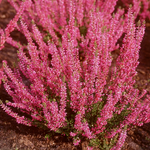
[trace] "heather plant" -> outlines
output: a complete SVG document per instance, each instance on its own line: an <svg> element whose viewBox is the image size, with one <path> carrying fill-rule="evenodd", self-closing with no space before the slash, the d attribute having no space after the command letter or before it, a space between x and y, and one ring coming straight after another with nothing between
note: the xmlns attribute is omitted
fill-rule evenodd
<svg viewBox="0 0 150 150"><path fill-rule="evenodd" d="M140 20L150 19L150 1L148 0L121 0L126 8L127 9L128 9L130 4L134 5L133 6L133 10L135 14L135 16L140 18Z"/></svg>
<svg viewBox="0 0 150 150"><path fill-rule="evenodd" d="M13 5L17 12L16 16L8 25L5 30L1 30L1 48L3 48L5 41L13 46L18 48L18 67L13 70L9 68L6 61L3 61L3 67L1 71L1 75L4 86L9 95L12 97L12 101L1 102L0 105L6 113L15 118L18 123L24 124L30 126L36 126L50 130L73 138L74 145L78 145L80 141L86 139L89 143L89 147L97 146L101 149L119 150L125 141L127 130L136 125L140 126L144 123L150 122L150 112L149 101L150 97L145 95L146 91L141 92L134 87L136 71L138 63L140 44L143 37L145 28L143 23L135 24L135 16L132 8L129 8L127 14L120 8L114 13L117 0L95 1L97 0L58 0L47 0L43 1L39 0L14 1L8 0ZM10 37L10 32L16 29L23 33L29 44L23 45L19 42L15 41ZM119 56L115 59L111 53L119 49ZM24 77L28 81L28 85L24 80ZM17 108L16 112L13 108ZM118 41L122 39L121 43Z"/></svg>

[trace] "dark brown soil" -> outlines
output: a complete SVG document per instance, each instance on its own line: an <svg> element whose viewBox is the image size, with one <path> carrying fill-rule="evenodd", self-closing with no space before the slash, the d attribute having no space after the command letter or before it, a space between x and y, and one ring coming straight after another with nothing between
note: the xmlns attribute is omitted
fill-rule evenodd
<svg viewBox="0 0 150 150"><path fill-rule="evenodd" d="M73 146L71 138L69 141L66 137L60 135L49 133L51 132L41 130L41 129L34 127L29 127L22 125L16 123L14 118L13 118L8 115L0 108L0 150L87 150L87 142L85 141L81 143L78 147ZM149 82L150 76L150 39L150 23L146 23L146 32L142 43L142 47L140 51L140 64L137 69L138 73L136 79L138 86L140 90L145 89L150 90L150 80ZM137 127L129 131L125 143L121 150L150 150L150 122L149 124L145 124L141 127ZM3 0L0 6L0 28L4 29L12 18L15 16L15 11L6 0ZM0 51L0 68L2 60L7 60L10 67L13 67L15 62L17 62L17 50L8 44L5 44L5 48ZM1 84L0 91L0 99L7 100L12 99L7 94ZM12 33L13 38L18 39L23 42L26 42L22 35L16 31ZM45 137L46 133L52 135L49 139ZM96 150L99 148L93 148Z"/></svg>

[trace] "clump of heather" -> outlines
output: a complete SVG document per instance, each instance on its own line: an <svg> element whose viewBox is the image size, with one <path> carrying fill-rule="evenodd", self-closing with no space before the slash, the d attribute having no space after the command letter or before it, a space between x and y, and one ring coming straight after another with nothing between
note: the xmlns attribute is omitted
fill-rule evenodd
<svg viewBox="0 0 150 150"><path fill-rule="evenodd" d="M121 0L126 8L127 10L130 4L134 5L133 6L133 11L135 16L140 18L140 20L150 19L150 1L148 0Z"/></svg>
<svg viewBox="0 0 150 150"><path fill-rule="evenodd" d="M6 42L18 48L19 67L13 70L9 68L6 61L3 61L3 67L1 73L3 83L6 90L13 100L5 103L1 102L0 106L4 109L6 113L15 118L18 123L24 124L30 126L38 126L72 137L74 145L78 145L83 138L89 141L89 146L97 146L101 149L119 150L122 146L125 140L127 134L127 130L136 125L140 126L144 123L150 122L150 117L149 96L145 96L146 91L141 92L134 87L135 80L133 78L136 74L136 68L138 63L140 45L143 38L145 28L143 24L139 23L135 26L135 17L133 13L133 9L129 8L127 14L123 15L125 13L123 9L118 9L115 14L114 11L117 0L98 1L94 0L81 0L77 1L73 0L47 0L43 1L39 0L34 1L29 0L23 1L13 1L9 0L17 11L16 17L10 23L4 31L1 31L1 49ZM26 45L22 45L18 42L14 41L10 36L10 32L16 29L23 33L29 43ZM26 115L22 115L12 110L13 106ZM119 51L118 57L114 58L112 53L117 50ZM24 82L23 78L27 78L28 84ZM122 43L118 42L123 38Z"/></svg>

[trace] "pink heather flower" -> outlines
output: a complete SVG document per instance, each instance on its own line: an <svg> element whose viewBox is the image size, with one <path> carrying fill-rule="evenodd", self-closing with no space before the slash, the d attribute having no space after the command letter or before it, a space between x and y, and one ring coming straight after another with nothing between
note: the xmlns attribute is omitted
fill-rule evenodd
<svg viewBox="0 0 150 150"><path fill-rule="evenodd" d="M127 130L126 132L125 130L121 132L120 135L119 140L118 140L116 145L112 148L110 149L113 150L121 150L121 148L123 145L125 141L127 134Z"/></svg>
<svg viewBox="0 0 150 150"><path fill-rule="evenodd" d="M82 135L86 137L88 137L88 139L92 139L95 138L95 135L92 135L92 130L91 132L87 122L84 122L83 125L83 129L84 133Z"/></svg>
<svg viewBox="0 0 150 150"><path fill-rule="evenodd" d="M0 42L0 49L1 51L4 47L5 39L4 32L1 28L0 30L0 35L1 33Z"/></svg>
<svg viewBox="0 0 150 150"><path fill-rule="evenodd" d="M73 143L75 146L79 145L79 144L81 140L77 137L76 139L73 139Z"/></svg>
<svg viewBox="0 0 150 150"><path fill-rule="evenodd" d="M112 129L108 134L107 132L106 138L112 138L118 133L122 131L122 129L118 127L118 129Z"/></svg>
<svg viewBox="0 0 150 150"><path fill-rule="evenodd" d="M16 26L17 28L17 22L19 19L19 18L24 11L25 7L28 5L28 1L24 1L26 2L22 2L20 5L19 11L18 9L16 16L15 14L15 16L10 22L7 26L5 30L5 32L1 32L1 36L0 47L0 51L2 49L5 42L10 35L10 31L11 33L15 28Z"/></svg>
<svg viewBox="0 0 150 150"><path fill-rule="evenodd" d="M3 77L3 68L0 68L0 86L1 84L2 81L1 81Z"/></svg>
<svg viewBox="0 0 150 150"><path fill-rule="evenodd" d="M75 117L75 121L74 128L80 131L84 130L83 129L83 126L81 121L82 117L80 111Z"/></svg>
<svg viewBox="0 0 150 150"><path fill-rule="evenodd" d="M89 139L97 138L100 133L104 133L107 138L113 138L117 133L121 133L118 142L113 149L120 149L126 137L126 132L122 129L127 125L140 125L144 122L150 121L149 117L150 111L149 102L150 96L144 99L142 105L137 102L146 94L146 90L140 95L138 90L133 87L135 81L133 78L137 72L135 71L138 64L140 44L144 35L145 28L144 24L137 27L134 23L140 9L138 0L133 0L134 5L133 8L129 8L126 14L124 10L118 8L114 14L117 0L106 0L100 1L90 0L81 0L77 1L71 0L47 0L43 1L39 0L34 1L28 0L24 2L17 0L15 1L9 0L12 6L16 9L17 13L15 17L8 25L4 31L0 29L0 48L3 48L5 41L18 49L19 67L13 70L8 67L6 61L3 61L3 69L0 73L0 79L2 78L4 82L4 86L9 95L11 96L13 101L6 104L1 104L2 109L7 113L16 119L17 122L27 125L32 125L32 121L37 121L41 121L51 130L55 131L66 126L73 118L74 122L69 128L71 130L69 135L75 137L78 133ZM131 112L123 118L117 127L114 126L107 134L107 129L108 121L112 119L115 114L119 115L129 105L127 110ZM23 46L18 42L13 40L9 35L15 28L22 33L26 37L28 44ZM21 117L16 113L11 110L8 106L14 107L31 116L31 121L23 116ZM112 54L114 50L119 50L119 56L114 60ZM78 138L73 140L75 145L79 145L80 139ZM22 73L29 83L25 83L21 76ZM124 35L121 45L117 44L120 40L122 35ZM72 132L76 129L76 133ZM27 53L24 52L26 49Z"/></svg>
<svg viewBox="0 0 150 150"><path fill-rule="evenodd" d="M27 122L27 118L26 120L24 116L20 117L17 113L12 112L12 110L10 108L3 104L0 104L0 105L5 112L11 116L11 117L16 118L16 122L19 123L29 126L31 126L32 123L28 120Z"/></svg>
<svg viewBox="0 0 150 150"><path fill-rule="evenodd" d="M70 131L70 136L74 137L75 136L78 134L71 132Z"/></svg>
<svg viewBox="0 0 150 150"><path fill-rule="evenodd" d="M149 10L150 6L150 1L148 0L122 0L123 3L126 7L127 10L130 4L134 5L133 6L133 10L135 15L135 17L139 16L141 20L145 20L146 18L150 18L150 14Z"/></svg>

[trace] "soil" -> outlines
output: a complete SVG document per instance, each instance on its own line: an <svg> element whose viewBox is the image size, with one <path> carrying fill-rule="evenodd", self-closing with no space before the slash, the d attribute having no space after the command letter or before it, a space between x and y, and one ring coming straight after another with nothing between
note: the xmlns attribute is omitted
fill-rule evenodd
<svg viewBox="0 0 150 150"><path fill-rule="evenodd" d="M0 107L0 150L87 150L87 141L83 141L78 147L73 146L71 138L69 141L66 137L57 134L51 134L50 132L42 130L38 128L34 127L29 127L16 123L15 119L7 115ZM146 30L144 38L142 44L141 43L140 57L139 59L140 63L137 69L138 74L135 78L137 83L140 90L145 89L150 90L150 60L149 62L150 56L150 20L146 24ZM129 131L125 142L121 150L150 150L150 123L144 125L141 127L135 127ZM14 9L6 0L2 0L2 2L0 5L0 29L4 29L12 18L14 17L16 13ZM17 50L10 45L5 43L5 48L0 51L0 68L3 60L7 60L8 64L11 68L14 67L14 63L17 62ZM0 91L0 99L5 100L11 100L10 96L7 94L2 85L1 84ZM17 40L18 39L23 42L26 42L22 35L15 31L10 35ZM47 134L53 135L49 138L45 138L46 133ZM98 150L98 148L94 148L94 150Z"/></svg>

